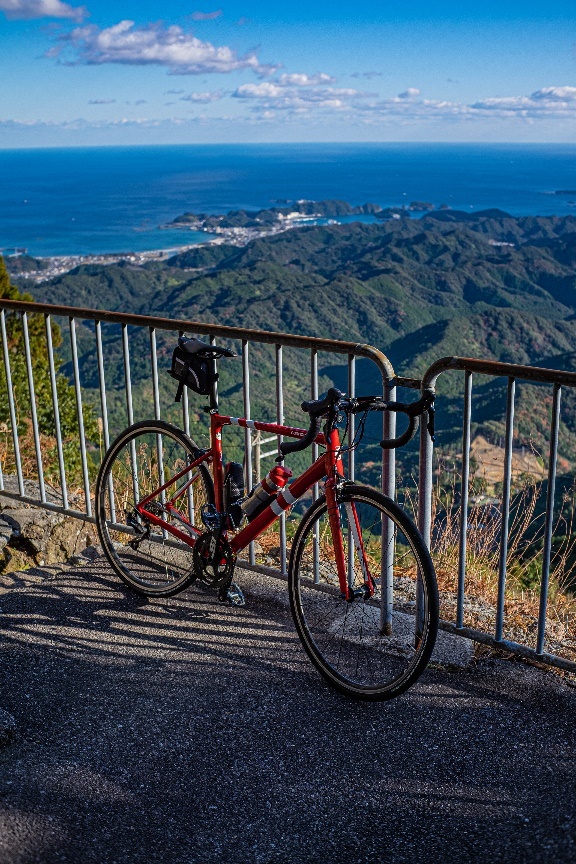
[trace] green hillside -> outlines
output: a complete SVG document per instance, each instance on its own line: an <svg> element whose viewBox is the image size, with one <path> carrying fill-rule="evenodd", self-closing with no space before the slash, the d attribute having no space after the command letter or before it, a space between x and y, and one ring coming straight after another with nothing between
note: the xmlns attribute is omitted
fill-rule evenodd
<svg viewBox="0 0 576 864"><path fill-rule="evenodd" d="M420 219L392 219L371 224L305 226L254 240L245 246L210 245L140 266L125 262L108 266L88 264L31 289L38 300L180 318L372 343L388 354L397 372L418 377L439 356L458 355L571 368L576 350L576 217L511 217L497 210L475 215L446 210L429 213ZM550 388L518 387L518 438L544 447L550 407ZM458 446L463 376L450 374L439 380L439 443L449 448ZM502 434L504 407L501 383L478 379L474 409L474 428L495 439ZM123 425L123 372L118 327L105 329L108 386L116 425ZM253 413L269 414L274 390L272 349L253 348ZM298 420L298 404L308 391L308 361L286 351L287 413ZM148 412L150 404L147 334L134 335L132 351L134 388L144 388L137 405ZM564 402L562 447L567 458L576 463L576 401L567 393ZM240 411L241 364L232 362L221 369L221 391L233 411ZM81 328L82 378L89 390L98 384L91 330ZM331 380L346 388L345 370L328 357L321 357L325 387ZM364 363L360 377L364 389L378 386L372 370ZM161 362L168 366L171 343L160 340ZM172 382L161 375L166 405L170 402Z"/></svg>

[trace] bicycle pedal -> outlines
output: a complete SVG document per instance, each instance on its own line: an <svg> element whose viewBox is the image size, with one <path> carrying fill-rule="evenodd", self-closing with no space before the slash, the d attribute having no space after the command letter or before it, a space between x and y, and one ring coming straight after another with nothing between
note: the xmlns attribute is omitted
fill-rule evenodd
<svg viewBox="0 0 576 864"><path fill-rule="evenodd" d="M242 591L237 584L232 582L227 588L220 589L218 596L218 600L223 603L226 602L230 605L236 607L242 607L246 605L245 599Z"/></svg>

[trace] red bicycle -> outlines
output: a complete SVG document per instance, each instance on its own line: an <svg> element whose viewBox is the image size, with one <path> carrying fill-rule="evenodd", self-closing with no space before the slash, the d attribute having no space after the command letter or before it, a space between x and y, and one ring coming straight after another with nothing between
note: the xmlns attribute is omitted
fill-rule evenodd
<svg viewBox="0 0 576 864"><path fill-rule="evenodd" d="M319 483L324 493L304 512L292 540L288 571L289 600L296 630L312 663L333 686L350 696L377 701L396 696L413 684L427 664L435 642L438 617L438 595L433 565L424 541L410 518L397 504L377 490L346 480L338 424L353 414L361 414L360 436L368 411L400 411L409 415L409 429L396 439L381 442L384 447L400 446L414 434L420 415L433 409L431 394L412 404L386 402L377 396L349 398L332 388L323 399L302 403L302 409L311 416L308 430L219 414L215 386L215 359L233 355L227 349L180 337L171 372L181 385L211 396L209 449L203 449L174 425L158 420L136 423L121 433L107 452L101 465L96 488L96 520L103 549L114 571L133 591L160 598L178 593L197 580L217 590L220 598L241 606L243 597L233 580L237 556ZM232 424L295 440L280 442L278 464L248 496L244 495L242 465L223 462L222 430ZM283 458L316 442L324 451L309 468L293 480Z"/></svg>

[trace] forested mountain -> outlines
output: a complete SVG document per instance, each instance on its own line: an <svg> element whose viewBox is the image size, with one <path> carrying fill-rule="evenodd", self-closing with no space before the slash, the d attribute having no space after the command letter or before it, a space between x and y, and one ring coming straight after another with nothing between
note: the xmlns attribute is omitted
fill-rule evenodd
<svg viewBox="0 0 576 864"><path fill-rule="evenodd" d="M496 210L473 214L445 210L432 212L419 219L402 218L368 224L305 226L254 240L244 247L223 244L200 247L160 262L144 264L83 265L58 278L29 288L38 300L94 307L368 342L386 352L397 372L417 376L437 358L454 354L572 369L576 355L576 217L513 217ZM518 436L543 446L550 403L549 388L520 387L518 406ZM499 390L487 381L479 388L474 420L476 429L494 437L502 433L503 402ZM439 385L446 398L440 401L441 441L457 443L461 377L448 375ZM576 403L568 393L563 412L563 451L576 462ZM262 350L258 373L259 387L254 398L264 403L273 360ZM109 358L117 357L118 371L111 379L122 387L118 337L109 331ZM83 369L92 384L95 372L93 352L87 338ZM236 392L237 371L223 371L225 391ZM344 381L338 370L326 367L327 379ZM293 394L294 407L302 394Z"/></svg>

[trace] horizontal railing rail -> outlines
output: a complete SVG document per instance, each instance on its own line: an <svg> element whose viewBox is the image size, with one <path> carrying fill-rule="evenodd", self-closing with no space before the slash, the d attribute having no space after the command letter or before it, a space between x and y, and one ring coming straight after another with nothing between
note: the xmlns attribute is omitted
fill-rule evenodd
<svg viewBox="0 0 576 864"><path fill-rule="evenodd" d="M177 332L181 331L241 341L253 341L261 343L348 355L366 357L376 363L382 373L384 379L391 381L395 376L392 365L387 356L371 345L346 341L296 335L278 332L211 324L204 322L193 321L135 314L129 314L79 307L49 304L26 301L1 299L0 309L23 312L62 316L79 320L90 320L102 323L115 323Z"/></svg>

